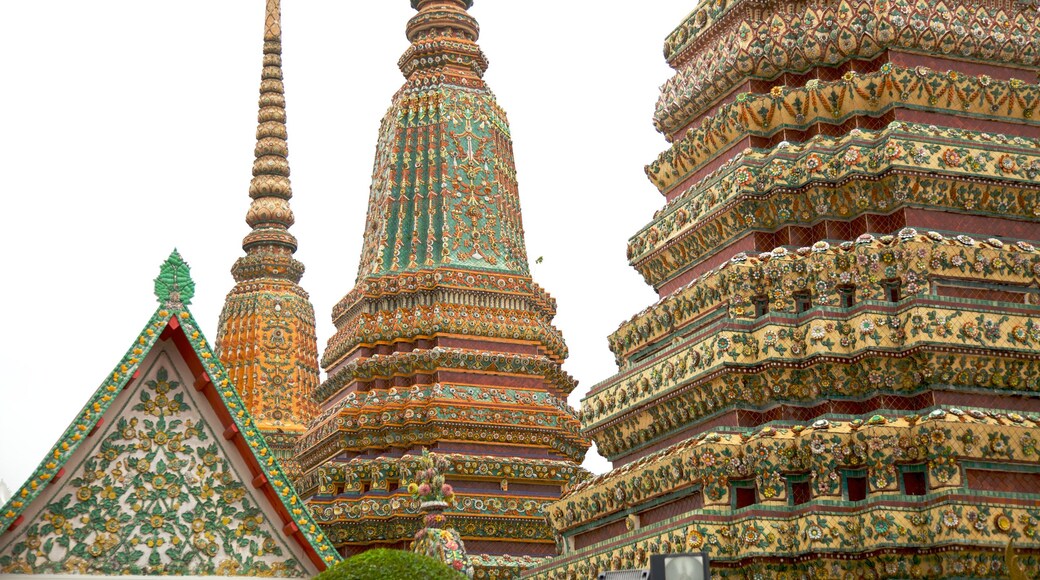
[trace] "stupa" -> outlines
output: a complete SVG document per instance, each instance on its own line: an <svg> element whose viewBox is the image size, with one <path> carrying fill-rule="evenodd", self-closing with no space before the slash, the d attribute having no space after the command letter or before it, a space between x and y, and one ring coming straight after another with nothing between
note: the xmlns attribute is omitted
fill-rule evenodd
<svg viewBox="0 0 1040 580"><path fill-rule="evenodd" d="M321 361L329 376L314 393L321 412L300 442L298 459L304 473L298 488L332 540L346 556L378 545L406 548L422 525L419 503L405 489L425 447L448 460L444 476L455 491L455 504L445 512L448 524L461 533L479 578L510 577L557 551L553 532L545 519L545 507L585 473L579 466L589 445L566 398L576 383L560 366L568 354L562 336L552 324L556 302L531 279L524 241L516 174L507 118L482 78L488 62L476 42L479 29L468 0L412 0L417 12L405 29L411 44L398 63L406 79L382 122L376 152L363 248L356 285L332 310L337 333L330 340Z"/></svg>
<svg viewBox="0 0 1040 580"><path fill-rule="evenodd" d="M564 537L566 554L529 572L537 578L589 578L601 571L646 567L650 554L706 551L715 577L992 577L1007 573L1004 549L1013 540L1029 575L1038 574L1040 474L1040 255L1035 246L1040 238L1039 16L1035 2L972 2L732 0L701 2L666 40L665 55L676 74L663 88L654 121L671 144L646 171L666 200L663 208L629 241L629 261L660 294L660 301L623 323L609 339L620 371L594 387L582 402L582 427L615 469L572 489L550 509L553 525Z"/></svg>
<svg viewBox="0 0 1040 580"><path fill-rule="evenodd" d="M317 410L311 396L319 383L318 360L314 310L307 293L300 285L305 266L293 257L298 241L288 230L295 220L289 202L292 195L289 174L285 102L281 63L281 25L280 0L267 0L263 63L253 175L249 190L251 201L245 221L252 228L243 241L244 256L238 259L231 270L236 283L227 296L219 321L216 349L232 380L265 437L292 479L299 477L299 468L294 456L295 443Z"/></svg>

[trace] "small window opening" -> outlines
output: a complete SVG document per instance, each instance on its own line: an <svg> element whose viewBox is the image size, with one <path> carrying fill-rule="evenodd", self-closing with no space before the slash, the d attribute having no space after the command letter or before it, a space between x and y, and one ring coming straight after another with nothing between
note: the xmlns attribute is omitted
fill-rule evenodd
<svg viewBox="0 0 1040 580"><path fill-rule="evenodd" d="M899 302L901 299L901 279L895 279L893 280L887 280L883 282L883 284L885 295L885 299L890 302Z"/></svg>
<svg viewBox="0 0 1040 580"><path fill-rule="evenodd" d="M363 494L368 493L371 489L371 483L369 482L363 482L361 485L361 493Z"/></svg>
<svg viewBox="0 0 1040 580"><path fill-rule="evenodd" d="M804 504L811 501L811 487L809 481L805 480L799 481L792 481L790 487L791 491L789 499L790 499L790 504L795 506Z"/></svg>
<svg viewBox="0 0 1040 580"><path fill-rule="evenodd" d="M926 472L923 465L908 465L901 468L902 487L904 495L921 496L927 494L927 481Z"/></svg>
<svg viewBox="0 0 1040 580"><path fill-rule="evenodd" d="M767 315L769 311L769 301L767 296L762 295L753 297L752 301L754 305L756 319Z"/></svg>
<svg viewBox="0 0 1040 580"><path fill-rule="evenodd" d="M867 480L866 475L860 472L856 472L846 474L845 479L847 501L865 501L867 494Z"/></svg>
<svg viewBox="0 0 1040 580"><path fill-rule="evenodd" d="M797 313L802 313L807 311L812 308L812 301L810 292L806 290L796 292L794 295L795 307Z"/></svg>
<svg viewBox="0 0 1040 580"><path fill-rule="evenodd" d="M750 506L757 503L756 490L755 485L753 481L745 481L743 482L734 482L732 490L734 498L734 509L739 509Z"/></svg>
<svg viewBox="0 0 1040 580"><path fill-rule="evenodd" d="M843 308L852 308L856 302L856 287L853 285L843 285L838 287L838 289L840 300L840 306Z"/></svg>

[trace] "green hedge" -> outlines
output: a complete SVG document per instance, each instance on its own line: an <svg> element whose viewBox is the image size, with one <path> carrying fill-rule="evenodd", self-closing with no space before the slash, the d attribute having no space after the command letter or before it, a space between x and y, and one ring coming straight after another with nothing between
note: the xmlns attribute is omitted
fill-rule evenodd
<svg viewBox="0 0 1040 580"><path fill-rule="evenodd" d="M386 549L374 549L362 553L342 561L318 575L314 580L410 580L414 579L429 580L467 580L466 576L457 572L438 560L425 556L406 551Z"/></svg>

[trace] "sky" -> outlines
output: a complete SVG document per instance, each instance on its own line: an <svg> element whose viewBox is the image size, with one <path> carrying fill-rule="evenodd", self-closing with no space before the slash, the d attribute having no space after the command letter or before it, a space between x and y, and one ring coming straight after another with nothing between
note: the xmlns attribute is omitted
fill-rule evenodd
<svg viewBox="0 0 1040 580"><path fill-rule="evenodd" d="M0 213L0 306L0 478L17 490L129 347L154 310L153 280L164 260L175 246L191 267L197 290L191 310L212 341L225 295L234 286L229 269L241 254L253 154L262 50L264 0L180 0L176 2L39 0L0 2L2 71L0 109L6 112L0 142L0 181L4 208ZM564 366L580 383L569 402L576 408L587 389L617 372L606 338L622 322L657 300L655 293L625 261L626 242L665 202L642 171L668 145L650 121L659 88L671 74L662 56L663 39L694 7L697 0L654 0L635 4L619 0L536 2L528 0L478 0L470 12L481 24L480 44L491 62L486 79L510 119L529 258L535 280L558 300L557 324L572 352ZM330 309L355 283L379 121L403 80L396 62L407 47L405 24L414 13L407 0L283 0L283 66L285 78L297 256L308 268L302 282L317 309L319 351L333 332ZM584 465L597 473L610 466L592 448Z"/></svg>

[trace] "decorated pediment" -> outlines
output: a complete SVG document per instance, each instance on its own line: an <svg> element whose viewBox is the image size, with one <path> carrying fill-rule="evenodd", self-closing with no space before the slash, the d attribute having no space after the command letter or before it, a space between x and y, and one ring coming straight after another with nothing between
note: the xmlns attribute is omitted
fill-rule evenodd
<svg viewBox="0 0 1040 580"><path fill-rule="evenodd" d="M155 288L162 304L129 351L96 392L32 476L0 513L0 573L179 575L261 575L308 578L339 558L304 507L184 304L184 288L193 287L185 265L175 253L165 265Z"/></svg>

